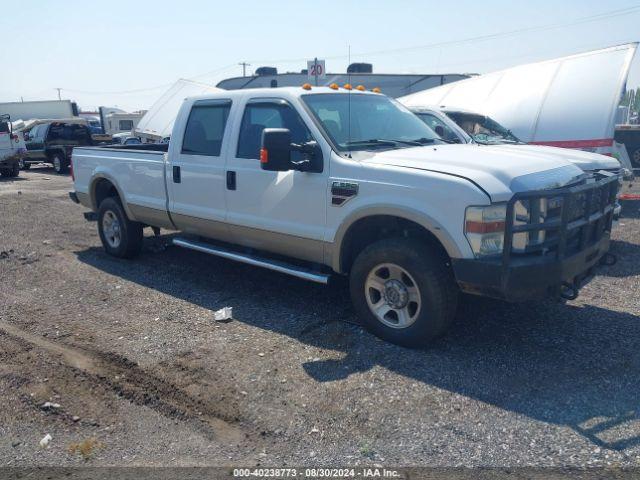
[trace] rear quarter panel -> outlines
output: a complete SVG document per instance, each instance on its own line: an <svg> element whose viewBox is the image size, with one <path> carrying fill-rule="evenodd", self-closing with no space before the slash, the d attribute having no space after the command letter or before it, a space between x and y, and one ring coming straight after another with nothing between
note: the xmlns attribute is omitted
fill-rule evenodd
<svg viewBox="0 0 640 480"><path fill-rule="evenodd" d="M117 189L130 218L137 220L131 212L137 207L143 207L166 212L167 200L165 182L165 152L141 152L133 150L92 147L87 148L75 148L72 155L75 180L74 185L77 192L85 195L91 200L91 209L96 210L94 191L95 184L99 178L109 179Z"/></svg>

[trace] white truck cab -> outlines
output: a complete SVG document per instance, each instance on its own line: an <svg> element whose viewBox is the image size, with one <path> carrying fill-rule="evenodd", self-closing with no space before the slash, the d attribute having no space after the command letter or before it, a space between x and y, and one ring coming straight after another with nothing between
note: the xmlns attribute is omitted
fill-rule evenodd
<svg viewBox="0 0 640 480"><path fill-rule="evenodd" d="M2 114L0 117L0 174L4 177L18 177L23 158L26 154L25 144L22 136L13 132L9 114Z"/></svg>
<svg viewBox="0 0 640 480"><path fill-rule="evenodd" d="M264 267L325 284L333 274L349 275L353 303L365 326L384 339L406 346L420 346L444 332L453 318L460 291L515 301L552 295L572 298L599 262L611 260L607 252L619 177L606 172L590 175L557 155L532 154L488 146L446 144L408 109L382 94L354 89L304 86L300 88L259 89L218 92L186 99L176 119L170 144L75 148L72 159L75 190L70 197L97 213L98 229L107 253L128 258L141 251L144 226L183 231L173 243L184 247Z"/></svg>

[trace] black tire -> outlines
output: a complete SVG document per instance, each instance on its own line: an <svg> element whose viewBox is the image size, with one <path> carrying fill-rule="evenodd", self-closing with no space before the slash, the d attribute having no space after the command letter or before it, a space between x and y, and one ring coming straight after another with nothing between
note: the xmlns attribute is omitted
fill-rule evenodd
<svg viewBox="0 0 640 480"><path fill-rule="evenodd" d="M29 170L31 168L31 164L26 162L24 163L23 164L21 168L23 170Z"/></svg>
<svg viewBox="0 0 640 480"><path fill-rule="evenodd" d="M113 256L121 258L132 258L139 254L142 248L143 242L143 227L140 223L129 220L119 200L113 197L108 197L101 202L98 211L98 232L104 248L107 253ZM119 241L113 234L113 230L109 230L108 226L114 219L117 220ZM108 220L104 221L107 216Z"/></svg>
<svg viewBox="0 0 640 480"><path fill-rule="evenodd" d="M640 168L640 148L637 148L631 155L631 161L633 168Z"/></svg>
<svg viewBox="0 0 640 480"><path fill-rule="evenodd" d="M50 155L50 160L53 166L54 170L57 174L66 174L68 170L69 164L67 159L65 155L61 152L55 152Z"/></svg>
<svg viewBox="0 0 640 480"><path fill-rule="evenodd" d="M430 250L424 243L416 240L403 238L393 238L379 241L367 247L358 255L352 267L350 275L350 291L353 304L365 327L376 336L392 343L411 348L422 347L445 332L454 319L458 301L459 291L450 268L447 264L448 260ZM385 266L379 269L381 265L396 265L407 274L405 282L411 290L417 289L419 300L414 307L410 300L406 307L410 316L412 305L414 316L410 324L402 328L387 325L393 321L393 311L386 324L371 310L376 305L388 304L386 298L393 298L393 291L386 291L390 280L385 281L385 295L380 295L379 302L370 308L369 303L373 303L372 298L379 291L366 287L369 276L384 273Z"/></svg>
<svg viewBox="0 0 640 480"><path fill-rule="evenodd" d="M0 169L0 175L3 177L8 177L12 176L12 170L10 169L2 168L4 169Z"/></svg>
<svg viewBox="0 0 640 480"><path fill-rule="evenodd" d="M9 176L12 177L18 177L20 172L20 166L19 162L15 162L13 166L9 173Z"/></svg>

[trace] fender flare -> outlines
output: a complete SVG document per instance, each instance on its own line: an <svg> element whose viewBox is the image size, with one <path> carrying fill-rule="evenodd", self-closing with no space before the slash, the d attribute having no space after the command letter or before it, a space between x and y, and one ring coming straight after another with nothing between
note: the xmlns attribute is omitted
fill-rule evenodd
<svg viewBox="0 0 640 480"><path fill-rule="evenodd" d="M384 215L396 217L411 221L421 226L433 235L439 241L446 251L450 258L460 258L464 256L458 245L448 231L445 230L439 222L423 212L407 207L397 207L385 205L368 205L352 212L347 216L336 231L327 260L335 272L343 272L341 262L343 245L345 237L351 226L355 224L357 221L367 217Z"/></svg>
<svg viewBox="0 0 640 480"><path fill-rule="evenodd" d="M96 203L96 186L101 179L107 180L113 185L117 192L125 212L130 220L135 221L135 216L133 216L126 201L124 194L120 187L112 175L104 171L100 171L95 173L92 177L89 189L89 194L92 210L97 213L98 207Z"/></svg>

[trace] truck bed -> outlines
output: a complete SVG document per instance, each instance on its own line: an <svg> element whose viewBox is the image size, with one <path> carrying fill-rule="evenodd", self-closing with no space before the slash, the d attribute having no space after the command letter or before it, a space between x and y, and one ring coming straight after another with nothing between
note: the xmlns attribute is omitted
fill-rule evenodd
<svg viewBox="0 0 640 480"><path fill-rule="evenodd" d="M119 187L119 194L135 220L136 214L136 209L152 209L156 211L167 212L167 194L165 181L166 159L166 152L168 145L133 145L129 146L80 147L73 149L72 160L76 191L82 203L95 210L96 206L91 203L91 182L98 178L110 180Z"/></svg>

